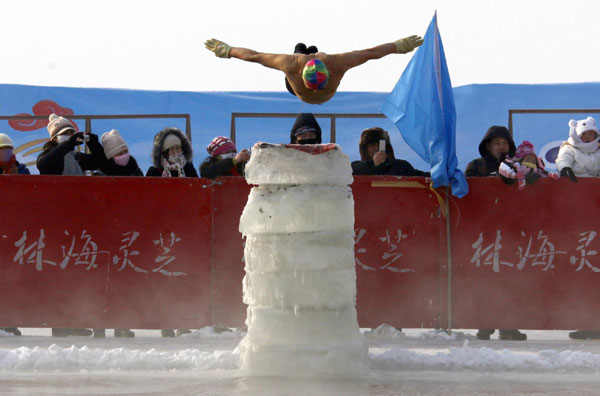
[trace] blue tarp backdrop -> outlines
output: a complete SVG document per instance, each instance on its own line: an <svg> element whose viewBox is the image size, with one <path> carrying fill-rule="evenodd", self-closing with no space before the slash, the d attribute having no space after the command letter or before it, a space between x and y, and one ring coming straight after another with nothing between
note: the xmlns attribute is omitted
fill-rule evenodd
<svg viewBox="0 0 600 396"><path fill-rule="evenodd" d="M0 85L0 115L34 114L32 107L42 100L50 100L65 108L71 109L74 114L124 114L187 113L191 115L192 144L194 149L194 164L197 168L207 155L205 148L212 138L219 135L230 136L232 112L316 113L381 113L381 107L389 92L338 92L333 99L322 105L308 105L286 92L173 92L109 89L70 88L12 85ZM456 149L460 169L464 169L469 160L479 157L477 147L488 126L508 124L508 109L524 109L547 108L553 109L600 108L600 82L574 84L524 85L495 84L489 85L468 85L453 89L457 114ZM568 137L568 121L572 118L581 119L593 114L521 114L514 117L514 137L517 144L527 139L534 144L537 152L543 154ZM164 127L173 126L185 130L185 120L148 119L144 120L97 120L92 123L93 131L99 135L113 128L120 130L144 173L151 164L150 156L153 136ZM428 165L404 143L394 124L386 119L341 119L336 122L336 140L352 160L359 159L358 142L361 131L368 127L379 126L389 131L397 157L411 162L417 169L428 170ZM255 141L288 142L293 119L239 119L236 124L238 149L250 147ZM29 131L13 129L7 121L0 121L0 132L8 134L13 140L18 151L17 159L24 163L34 162L43 144L34 140L49 138L45 127ZM329 142L330 121L324 119L319 121L323 130L323 142ZM37 173L36 165L30 165L31 173ZM79 129L84 130L84 122L78 122Z"/></svg>

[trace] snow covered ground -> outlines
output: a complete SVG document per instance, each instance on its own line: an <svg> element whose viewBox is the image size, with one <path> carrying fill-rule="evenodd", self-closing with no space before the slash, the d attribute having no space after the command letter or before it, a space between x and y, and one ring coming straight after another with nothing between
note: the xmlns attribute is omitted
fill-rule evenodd
<svg viewBox="0 0 600 396"><path fill-rule="evenodd" d="M569 340L567 331L526 331L529 338L526 342L497 340L497 332L489 342L474 338L475 330L456 331L451 336L425 329L406 329L401 334L392 328L384 326L374 330L363 330L369 343L369 369L362 378L330 379L301 379L270 377L245 377L239 368L239 353L236 347L244 334L240 332L215 333L212 328L205 328L180 338L161 338L158 330L136 330L136 339L115 339L109 329L105 339L79 337L51 338L49 329L22 329L24 335L16 338L0 331L0 395L357 395L600 395L600 342Z"/></svg>

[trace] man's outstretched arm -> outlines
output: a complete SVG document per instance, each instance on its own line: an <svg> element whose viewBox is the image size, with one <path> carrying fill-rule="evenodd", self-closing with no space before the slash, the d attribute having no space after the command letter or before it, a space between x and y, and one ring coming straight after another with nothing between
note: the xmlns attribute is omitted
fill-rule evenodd
<svg viewBox="0 0 600 396"><path fill-rule="evenodd" d="M237 58L245 61L258 63L264 66L282 71L294 61L293 55L262 53L249 49L238 47L232 47L221 41L214 39L210 39L205 42L206 48L214 52L217 57L226 58Z"/></svg>
<svg viewBox="0 0 600 396"><path fill-rule="evenodd" d="M360 65L370 60L378 59L390 54L399 53L403 54L410 52L423 43L423 39L417 35L413 35L393 42L380 45L372 48L333 55L331 56L336 57L340 65L343 65L345 72L349 69Z"/></svg>

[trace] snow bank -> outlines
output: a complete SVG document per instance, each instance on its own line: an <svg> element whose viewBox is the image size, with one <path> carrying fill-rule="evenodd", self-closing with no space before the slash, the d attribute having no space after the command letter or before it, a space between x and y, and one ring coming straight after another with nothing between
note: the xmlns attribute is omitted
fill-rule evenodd
<svg viewBox="0 0 600 396"><path fill-rule="evenodd" d="M236 370L240 368L239 350L200 351L194 348L171 352L163 352L153 349L145 351L122 348L108 349L71 346L67 349L52 344L49 348L36 347L32 348L0 349L0 372L13 371L104 371L108 370L127 371L206 370ZM600 355L589 352L545 350L533 352L516 352L505 349L495 350L488 348L470 348L467 340L462 348L418 350L399 348L381 350L371 349L369 356L369 366L370 370L416 371L420 370L435 371L463 371L484 372L555 373L600 372Z"/></svg>
<svg viewBox="0 0 600 396"><path fill-rule="evenodd" d="M189 349L173 352L163 352L152 349L145 351L122 348L109 349L84 347L79 348L72 346L68 348L63 348L53 344L47 348L33 347L35 348L22 347L10 350L0 348L0 370L17 370L64 371L83 370L91 371L102 370L170 370L174 369L197 370L237 369L239 365L239 353L237 349L233 351L202 351L194 349Z"/></svg>
<svg viewBox="0 0 600 396"><path fill-rule="evenodd" d="M443 371L458 371L462 370L482 372L509 372L532 373L559 372L595 372L600 371L600 355L587 352L564 350L566 351L546 350L535 352L516 352L505 349L495 350L488 348L472 348L468 346L468 340L465 340L463 348L452 348L434 353L423 353L407 349L393 349L370 353L370 368L378 370L400 370L413 371L420 370Z"/></svg>

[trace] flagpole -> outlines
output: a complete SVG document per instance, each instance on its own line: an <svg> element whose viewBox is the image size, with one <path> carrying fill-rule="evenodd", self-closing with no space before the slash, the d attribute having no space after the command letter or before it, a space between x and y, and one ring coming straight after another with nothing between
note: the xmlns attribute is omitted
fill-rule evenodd
<svg viewBox="0 0 600 396"><path fill-rule="evenodd" d="M451 334L452 328L452 257L450 225L450 214L449 197L449 193L450 185L446 189L446 193L445 198L447 211L446 216L446 227L447 249L447 262L448 266L447 289L447 313L448 319L447 328L448 334Z"/></svg>

